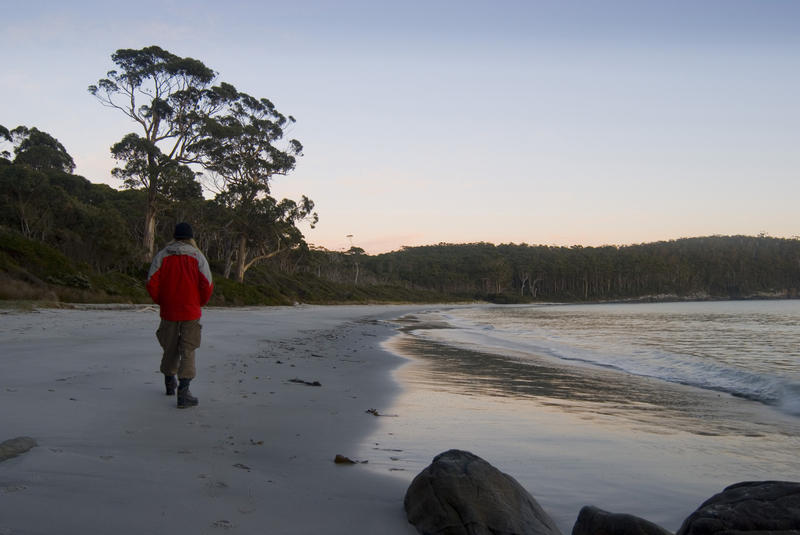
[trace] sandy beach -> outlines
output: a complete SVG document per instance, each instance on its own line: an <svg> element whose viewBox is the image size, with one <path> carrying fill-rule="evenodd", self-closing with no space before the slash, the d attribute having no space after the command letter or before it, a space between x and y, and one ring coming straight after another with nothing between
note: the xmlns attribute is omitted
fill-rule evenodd
<svg viewBox="0 0 800 535"><path fill-rule="evenodd" d="M737 397L586 366L570 366L544 357L527 362L437 345L403 333L401 328L438 328L435 318L451 315L454 307L412 306L309 306L205 310L194 392L200 399L199 407L179 411L175 398L164 395L159 348L154 335L159 316L155 307L99 308L0 312L0 442L22 436L34 437L39 446L17 457L0 462L0 535L113 533L118 534L158 534L184 530L194 533L348 533L415 534L405 517L402 500L410 482L438 453L453 448L471 451L517 479L535 497L564 533L569 533L582 505L638 515L673 531L706 498L741 480L798 479L796 418ZM350 465L333 462L338 454L358 462Z"/></svg>
<svg viewBox="0 0 800 535"><path fill-rule="evenodd" d="M379 425L370 408L384 413L400 390L390 372L403 361L378 347L394 330L383 320L421 307L384 306L299 307L206 310L203 319L203 344L198 353L198 376L191 389L200 399L200 407L180 411L163 391L163 377L158 371L160 352L154 334L159 319L156 308L8 311L0 313L0 441L20 436L32 436L39 445L27 453L0 463L0 530L2 534L168 533L350 533L415 534L401 508L407 481L367 469L368 464L345 465L333 463L337 453L362 462L385 456L379 443L364 448L362 442Z"/></svg>

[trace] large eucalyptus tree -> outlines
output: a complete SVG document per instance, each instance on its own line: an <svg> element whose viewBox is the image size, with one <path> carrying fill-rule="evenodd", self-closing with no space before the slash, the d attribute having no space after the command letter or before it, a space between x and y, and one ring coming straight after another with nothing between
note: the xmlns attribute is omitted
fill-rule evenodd
<svg viewBox="0 0 800 535"><path fill-rule="evenodd" d="M243 281L245 272L256 262L274 256L303 242L303 237L296 224L302 220L310 220L312 227L317 221L317 214L313 213L314 203L304 195L299 202L287 199L278 201L270 195L270 183L275 175L285 175L295 168L297 158L302 155L302 145L296 139L284 140L285 129L296 120L280 113L269 99L258 99L237 91L229 83L213 88L225 103L225 109L215 116L206 116L202 130L205 135L189 148L201 155L202 163L216 181L217 191L216 202L227 209L232 218L227 228L234 240L228 258L236 257L236 280ZM226 272L231 268L229 260Z"/></svg>
<svg viewBox="0 0 800 535"><path fill-rule="evenodd" d="M87 89L104 105L120 111L138 125L140 132L127 134L110 149L117 160L126 163L112 172L124 180L127 187L147 190L147 203L144 223L143 244L147 257L152 256L154 250L156 219L161 208L160 199L170 180L186 176L179 166L197 162L197 155L188 149L199 139L202 117L214 114L220 106L219 94L208 90L217 73L196 59L177 56L157 46L151 46L141 49L119 49L111 57L117 68L108 72L106 77Z"/></svg>

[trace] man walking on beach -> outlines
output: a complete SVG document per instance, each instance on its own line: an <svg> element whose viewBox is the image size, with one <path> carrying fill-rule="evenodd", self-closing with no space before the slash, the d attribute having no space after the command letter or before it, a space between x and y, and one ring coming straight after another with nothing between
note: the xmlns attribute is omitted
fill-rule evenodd
<svg viewBox="0 0 800 535"><path fill-rule="evenodd" d="M159 305L161 321L156 334L163 351L160 371L165 375L166 395L174 395L177 385L177 408L195 407L199 400L189 392L189 384L196 375L195 352L201 341L201 327L199 320L202 314L201 308L206 305L213 291L212 278L207 260L194 242L192 226L182 221L176 225L173 236L174 240L156 254L150 267L146 287L153 301Z"/></svg>

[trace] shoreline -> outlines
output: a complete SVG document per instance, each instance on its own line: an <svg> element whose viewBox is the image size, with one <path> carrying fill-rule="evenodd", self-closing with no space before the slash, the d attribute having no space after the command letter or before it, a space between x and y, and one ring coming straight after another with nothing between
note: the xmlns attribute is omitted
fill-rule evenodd
<svg viewBox="0 0 800 535"><path fill-rule="evenodd" d="M199 407L180 411L174 407L175 398L164 396L158 365L160 353L154 334L158 321L156 309L108 310L48 310L4 314L0 343L5 348L0 363L4 384L0 392L2 440L31 435L39 446L0 465L0 532L79 534L96 525L119 534L160 533L179 528L198 532L345 533L374 532L399 535L416 533L406 520L402 503L407 486L401 479L378 475L366 465L345 466L333 463L337 453L361 461L357 449L379 426L370 409L384 413L401 391L390 372L403 362L379 346L394 330L386 321L431 306L402 306L366 306L209 309L203 314L203 342L198 352L198 375L191 388L200 399ZM321 384L318 388L292 379Z"/></svg>
<svg viewBox="0 0 800 535"><path fill-rule="evenodd" d="M392 408L399 418L388 419L375 436L378 440L391 437L399 453L395 464L384 462L384 469L398 465L405 471L396 473L408 483L438 453L453 448L471 451L518 481L535 498L565 534L570 532L582 506L592 505L611 512L633 514L673 531L703 502L730 484L748 480L798 479L800 467L794 454L800 444L795 433L785 434L784 424L798 430L800 422L769 407L722 393L596 367L571 365L546 357L522 361L488 350L463 349L411 335L408 331L443 328L435 317L409 317L405 327L383 346L410 360L393 373L406 388Z"/></svg>
<svg viewBox="0 0 800 535"><path fill-rule="evenodd" d="M766 460L766 450L790 451L759 436L710 435L689 425L654 430L651 420L630 419L631 411L649 407L645 398L626 411L622 395L608 389L602 408L566 402L581 392L596 392L603 379L581 376L581 370L554 369L543 361L537 386L551 391L528 396L493 396L499 387L482 381L485 366L505 365L503 357L438 348L434 362L415 354L421 348L397 343L412 329L442 327L436 321L414 321L414 314L453 309L463 304L210 308L203 313L203 342L198 352L198 377L191 387L201 406L179 411L163 392L163 378L158 372L160 353L154 334L159 319L156 307L67 309L4 312L0 332L0 405L0 442L23 435L35 438L39 447L0 463L0 533L81 535L100 523L120 535L165 532L180 528L208 534L266 532L280 534L377 532L389 535L414 535L403 509L403 497L412 479L440 452L453 448L469 450L521 482L565 533L569 533L583 504L638 515L671 530L704 500L739 479L769 479L769 461L748 458L733 480L730 465L744 442ZM350 466L333 463L337 454L368 463ZM691 387L673 386L678 401ZM471 366L471 371L452 367L447 359ZM565 387L568 399L552 390ZM718 404L716 394L703 398Z"/></svg>

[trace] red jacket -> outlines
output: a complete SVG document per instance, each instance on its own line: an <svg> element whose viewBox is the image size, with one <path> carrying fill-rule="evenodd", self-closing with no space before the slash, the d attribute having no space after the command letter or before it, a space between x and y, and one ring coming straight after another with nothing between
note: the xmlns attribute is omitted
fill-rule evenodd
<svg viewBox="0 0 800 535"><path fill-rule="evenodd" d="M208 262L202 253L188 242L176 241L168 245L155 256L150 267L146 287L154 302L160 306L160 315L162 319L170 321L186 321L199 319L202 315L201 307L206 305L213 291L213 283Z"/></svg>

